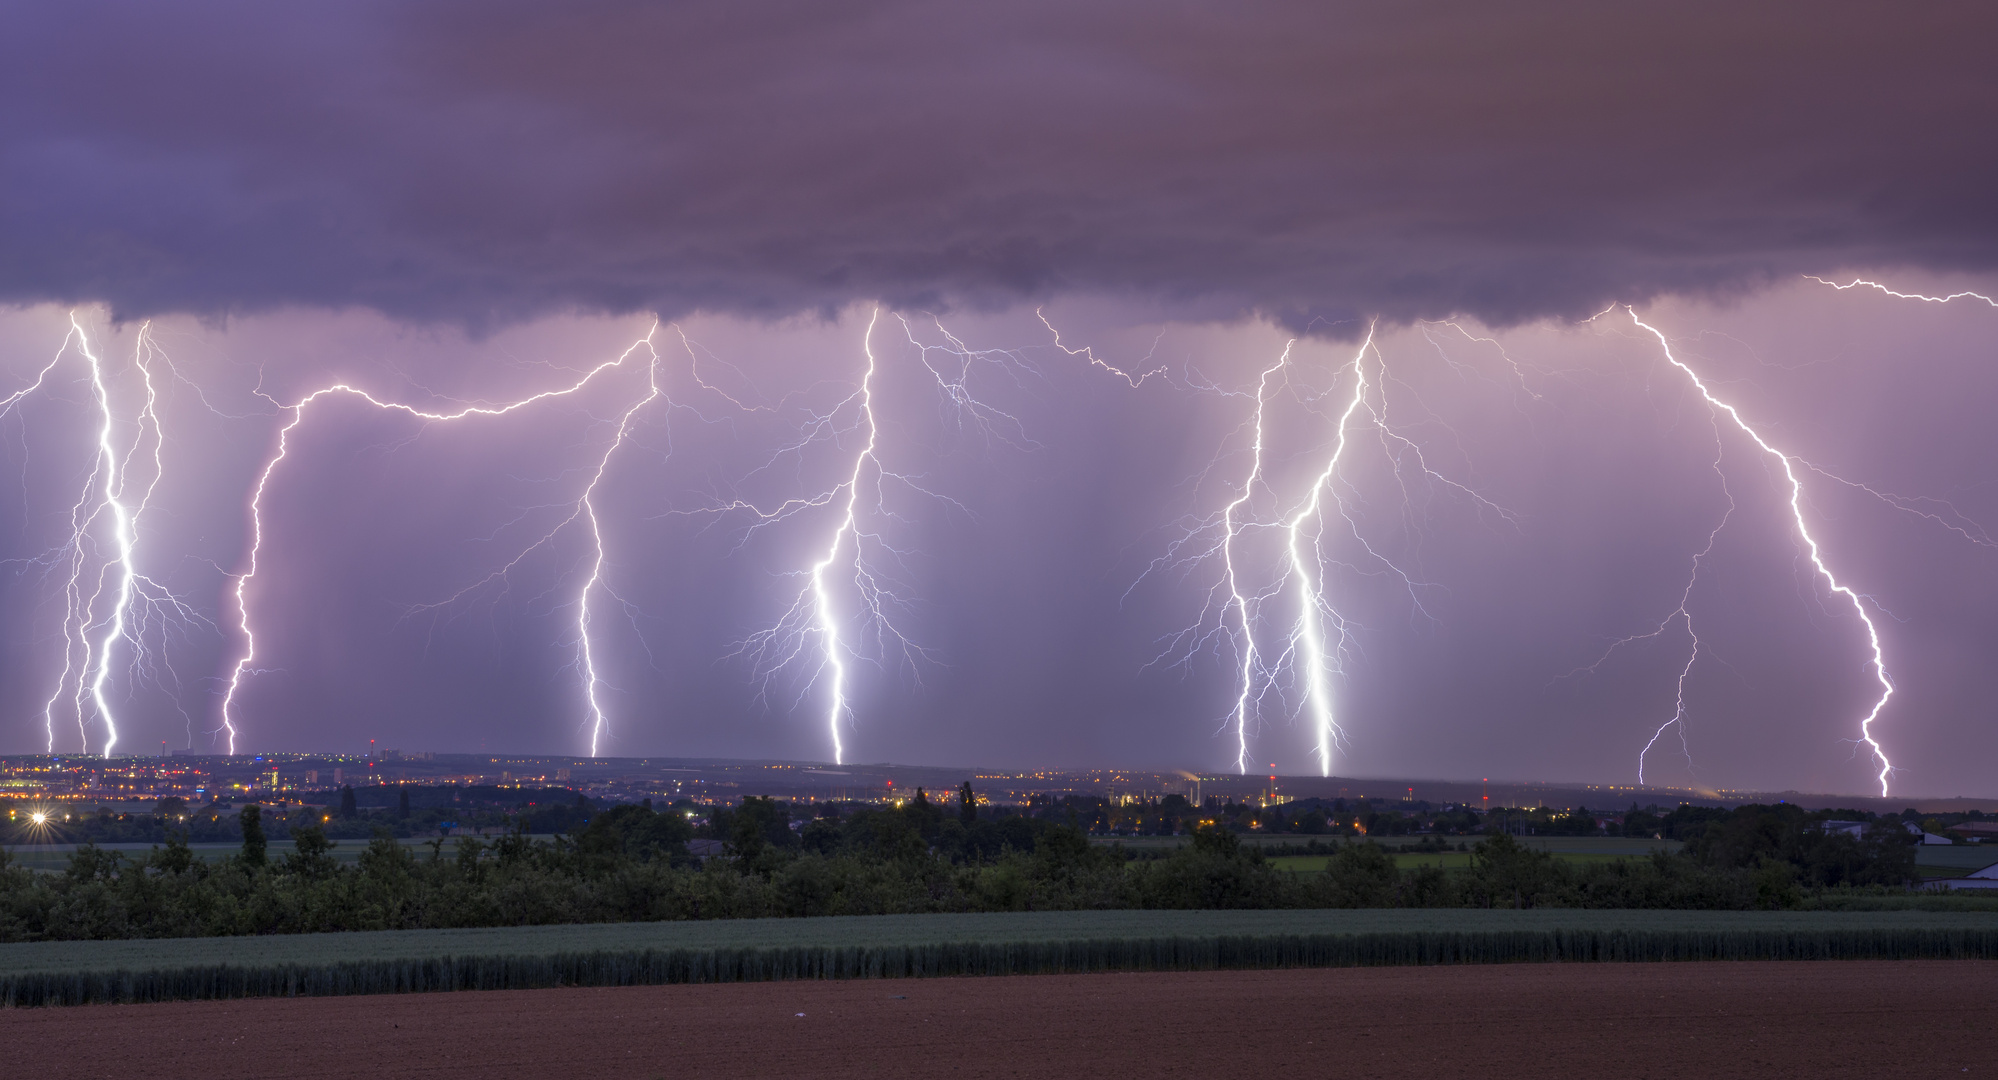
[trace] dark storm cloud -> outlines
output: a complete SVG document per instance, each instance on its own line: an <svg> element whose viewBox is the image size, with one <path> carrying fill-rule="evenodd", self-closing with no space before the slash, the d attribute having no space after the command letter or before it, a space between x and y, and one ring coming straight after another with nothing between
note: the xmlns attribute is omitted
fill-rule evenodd
<svg viewBox="0 0 1998 1080"><path fill-rule="evenodd" d="M107 300L123 313L240 311L289 304L370 306L404 317L491 324L560 308L788 313L860 300L986 306L1074 291L1122 295L1196 316L1260 310L1298 326L1372 310L1405 316L1468 312L1499 323L1673 291L1717 291L1838 265L1987 269L1996 265L1998 11L1985 4L1491 3L524 4L474 3L12 5L0 58L0 300Z"/></svg>

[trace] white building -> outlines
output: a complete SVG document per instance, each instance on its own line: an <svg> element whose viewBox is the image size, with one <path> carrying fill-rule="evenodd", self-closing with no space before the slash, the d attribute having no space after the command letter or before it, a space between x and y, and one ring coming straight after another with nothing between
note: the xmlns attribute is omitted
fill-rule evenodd
<svg viewBox="0 0 1998 1080"><path fill-rule="evenodd" d="M1917 824L1913 822L1904 822L1904 828L1912 834L1920 838L1919 842L1924 845L1950 845L1955 842L1950 838L1926 832Z"/></svg>
<svg viewBox="0 0 1998 1080"><path fill-rule="evenodd" d="M1977 889L1987 889L1998 890L1998 862L1960 878L1939 880L1932 883L1950 890Z"/></svg>

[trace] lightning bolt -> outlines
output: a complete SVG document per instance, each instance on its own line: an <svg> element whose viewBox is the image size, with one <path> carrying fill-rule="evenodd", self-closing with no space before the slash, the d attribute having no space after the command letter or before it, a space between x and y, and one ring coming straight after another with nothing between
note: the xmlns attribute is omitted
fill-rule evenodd
<svg viewBox="0 0 1998 1080"><path fill-rule="evenodd" d="M569 515L495 573L435 607L446 605L493 581L502 579L530 553L550 543L564 528L580 520L586 522L592 545L590 570L576 596L579 664L591 734L591 754L595 756L608 723L598 692L603 683L596 666L590 600L599 589L617 598L603 583L605 548L596 500L597 490L617 450L626 442L637 414L663 394L658 378L659 353L652 347L657 325L617 357L590 368L571 384L501 404L474 404L452 411L436 411L382 398L346 383L336 383L314 390L288 405L279 405L280 413L289 415L278 431L275 450L259 473L249 503L250 537L243 572L237 576L233 592L242 648L232 666L221 709L221 722L231 756L236 753L239 714L236 700L246 679L256 671L257 640L251 617L249 590L258 573L264 538L263 501L274 474L289 454L291 434L303 423L310 405L336 395L358 400L383 411L398 412L426 423L451 422L473 417L499 417L580 392L603 373L623 368L641 348L649 356L647 390L621 414L613 437Z"/></svg>
<svg viewBox="0 0 1998 1080"><path fill-rule="evenodd" d="M1398 430L1388 415L1386 364L1371 326L1352 360L1338 370L1352 374L1345 398L1329 417L1331 445L1310 486L1288 510L1269 518L1256 513L1259 497L1269 491L1270 406L1287 391L1320 415L1314 403L1332 395L1300 389L1292 377L1295 341L1258 375L1249 417L1238 431L1246 431L1250 461L1246 474L1217 513L1187 523L1139 578L1171 568L1185 574L1211 559L1220 569L1193 624L1171 636L1155 663L1170 659L1175 666L1187 665L1200 652L1225 645L1234 654L1235 698L1223 726L1234 735L1237 771L1249 773L1251 727L1286 671L1302 684L1296 695L1313 728L1318 768L1329 776L1343 732L1337 720L1331 677L1340 672L1352 647L1354 625L1330 598L1329 571L1335 567L1397 580L1417 613L1428 618L1420 593L1434 584L1418 580L1369 539L1343 492L1356 429L1370 432L1408 503L1412 482L1434 483L1473 500L1480 508L1513 523L1515 515L1430 466L1420 446ZM1286 540L1283 557L1273 571L1256 572L1240 547L1247 534L1280 529ZM1266 650L1262 644L1265 607L1288 593L1298 612L1278 646ZM1366 556L1358 563L1338 560L1327 549L1329 515L1336 512L1343 538ZM1380 380L1368 378L1368 357L1381 367Z"/></svg>
<svg viewBox="0 0 1998 1080"><path fill-rule="evenodd" d="M579 502L591 536L593 553L589 573L576 596L579 657L591 729L590 757L598 757L600 741L608 732L608 720L599 696L602 680L597 668L591 628L592 621L591 594L600 589L629 610L631 605L604 583L605 544L596 502L596 494L611 461L628 437L634 418L663 394L658 375L659 359L655 351L648 367L647 392L627 409L619 419L614 439L604 452ZM649 333L644 343L650 348Z"/></svg>
<svg viewBox="0 0 1998 1080"><path fill-rule="evenodd" d="M1372 326L1351 365L1354 374L1352 392L1336 423L1334 447L1313 483L1308 497L1285 525L1291 574L1296 578L1298 621L1294 636L1305 675L1305 703L1310 712L1317 739L1316 748L1322 775L1330 777L1340 729L1336 721L1329 680L1335 657L1343 654L1348 637L1348 622L1326 598L1323 570L1326 560L1320 545L1324 534L1323 497L1337 478L1348 443L1348 429L1355 414L1365 407L1368 391L1364 360L1374 341ZM1317 528L1310 546L1312 557L1306 558L1305 529L1314 523ZM1337 635L1336 647L1328 652L1325 631L1327 624ZM1346 509L1335 493L1343 517Z"/></svg>
<svg viewBox="0 0 1998 1080"><path fill-rule="evenodd" d="M1668 363L1683 373L1716 414L1725 414L1735 427L1781 466L1789 488L1788 504L1795 530L1804 544L1812 566L1831 591L1845 597L1867 632L1871 668L1881 691L1859 723L1859 742L1865 744L1880 767L1877 776L1883 798L1887 796L1893 766L1871 730L1896 689L1885 667L1884 653L1879 631L1859 594L1837 578L1825 561L1819 541L1810 530L1802 509L1804 487L1797 468L1804 462L1774 447L1730 404L1717 397L1694 369L1678 358L1665 334L1638 317L1633 308L1624 308L1636 326L1655 337ZM1683 714L1683 674L1682 678L1681 709Z"/></svg>
<svg viewBox="0 0 1998 1080"><path fill-rule="evenodd" d="M750 476L775 469L780 461L801 458L816 443L853 444L838 479L825 489L765 506L740 498L686 514L744 513L752 519L744 536L823 507L837 513L819 546L820 556L797 574L804 582L775 623L740 642L734 655L747 656L762 687L757 698L766 699L773 680L786 669L806 669L799 701L821 686L825 695L824 724L833 762L845 763L845 735L855 723L850 684L854 664L899 651L904 666L916 672L932 654L900 629L899 616L912 606L895 574L912 552L898 548L868 520L897 521L885 500L889 483L969 516L966 506L929 486L922 477L889 469L883 462L876 392L883 372L874 344L883 309L872 310L861 337L862 371L857 388L823 412L811 412L797 437ZM974 367L992 366L1011 371L1033 370L1013 349L973 349L933 317L930 321L944 344L925 343L906 316L893 314L956 427L1025 452L1038 449L1017 417L980 399L969 386ZM855 604L853 612L842 611L842 595ZM851 636L857 622L862 637Z"/></svg>
<svg viewBox="0 0 1998 1080"><path fill-rule="evenodd" d="M1168 366L1161 366L1134 375L1096 356L1091 347L1069 348L1062 343L1060 332L1046 317L1040 308L1036 308L1035 314L1052 335L1054 347L1071 357L1082 357L1092 365L1122 379L1131 387L1135 389L1154 376L1163 376ZM1149 362L1166 331L1162 329L1153 344L1153 353L1146 356L1145 362Z"/></svg>
<svg viewBox="0 0 1998 1080"><path fill-rule="evenodd" d="M92 472L85 480L70 512L70 537L55 553L33 561L47 563L53 568L57 557L67 562L70 574L64 584L63 666L43 709L47 752L55 753L55 717L57 706L64 696L77 662L77 638L82 633L80 623L88 618L78 612L81 606L80 584L88 539L85 509L104 462L101 454L94 458ZM42 387L76 340L78 329L72 315L70 330L50 362L38 371L33 381L0 403L0 415L5 415ZM78 723L81 732L83 720L79 712Z"/></svg>
<svg viewBox="0 0 1998 1080"><path fill-rule="evenodd" d="M99 513L109 513L116 553L111 562L116 582L110 617L104 622L101 638L93 644L86 635L83 662L84 672L95 671L89 680L90 699L105 730L104 756L112 757L118 734L116 718L105 692L113 646L127 634L127 612L133 600L136 578L134 520L137 514L125 503L130 461L129 454L121 456L113 444L115 432L109 390L104 381L103 365L90 349L87 335L72 315L72 327L89 368L94 398L99 407L102 421L98 433L98 473L103 476ZM147 425L153 429L156 445L158 437L155 390L149 370L143 362L144 329L141 333L141 368L146 398L140 413L141 438ZM105 573L99 572L96 591L85 603L83 611L94 611L103 591ZM136 439L131 454L139 448ZM147 501L153 489L147 488Z"/></svg>
<svg viewBox="0 0 1998 1080"><path fill-rule="evenodd" d="M1263 481L1265 446L1265 411L1268 403L1270 379L1287 367L1294 342L1288 342L1275 364L1261 372L1258 381L1252 425L1251 466L1239 492L1223 509L1220 553L1229 597L1222 616L1231 610L1237 619L1237 646L1240 663L1238 694L1233 714L1237 746L1237 769L1243 776L1249 772L1248 729L1251 701L1256 694L1259 661L1251 598L1244 593L1234 547L1243 527L1236 517L1246 509Z"/></svg>
<svg viewBox="0 0 1998 1080"><path fill-rule="evenodd" d="M1717 414L1710 409L1709 418L1714 441L1714 458L1711 465L1728 506L1710 532L1703 548L1692 556L1688 573L1676 606L1647 631L1629 635L1611 642L1594 663L1569 671L1562 679L1595 674L1614 655L1626 646L1661 638L1676 625L1683 625L1691 647L1675 681L1675 704L1673 714L1658 726L1638 755L1637 768L1638 784L1644 784L1647 756L1667 731L1676 729L1689 769L1693 763L1686 727L1687 710L1686 687L1701 655L1702 647L1691 609L1691 599L1699 580L1700 572L1737 507L1723 470L1724 448Z"/></svg>
<svg viewBox="0 0 1998 1080"><path fill-rule="evenodd" d="M67 699L86 750L93 717L103 728L103 755L112 756L119 738L118 717L109 693L115 651L122 642L131 648L130 670L136 679L156 674L154 665L172 669L148 643L149 634L164 634L172 618L203 622L198 613L138 568L138 526L164 473L163 439L151 362L158 355L147 323L136 334L134 363L144 394L129 422L135 428L129 444L121 446L118 404L103 360L95 352L79 319L71 312L69 330L59 351L29 385L0 401L0 416L42 387L64 356L73 353L82 360L98 419L92 468L71 508L69 538L54 552L35 561L64 568L64 663L43 709L47 751L54 753L57 709ZM134 503L136 458L150 446L151 467ZM98 535L108 527L108 546Z"/></svg>
<svg viewBox="0 0 1998 1080"><path fill-rule="evenodd" d="M1869 287L1892 297L1941 304L1967 298L1981 301L1993 307L1998 307L1998 299L1971 291L1963 291L1944 296L1935 296L1897 291L1877 282L1857 278L1843 285L1814 275L1803 275L1809 280L1815 281L1840 291L1844 291L1859 287Z"/></svg>
<svg viewBox="0 0 1998 1080"><path fill-rule="evenodd" d="M824 677L827 694L825 724L834 763L844 764L842 723L851 719L848 691L850 647L842 636L842 623L830 579L835 565L841 565L856 589L864 615L880 633L900 641L906 650L914 648L895 626L888 609L899 603L891 587L869 562L862 546L871 536L859 524L861 491L872 470L877 502L884 473L878 457L879 433L873 398L878 367L872 339L881 312L877 307L871 314L860 342L865 362L859 387L824 414L814 416L803 438L785 452L801 451L809 442L841 433L837 415L851 407L860 439L843 479L831 488L808 497L791 499L768 511L743 501L731 502L719 510L747 510L756 516L753 530L819 507L836 506L839 512L819 558L809 567L805 584L776 624L751 636L741 647L754 657L756 667L766 679L802 658L816 638L819 662L806 688ZM851 541L852 555L842 562L842 553Z"/></svg>

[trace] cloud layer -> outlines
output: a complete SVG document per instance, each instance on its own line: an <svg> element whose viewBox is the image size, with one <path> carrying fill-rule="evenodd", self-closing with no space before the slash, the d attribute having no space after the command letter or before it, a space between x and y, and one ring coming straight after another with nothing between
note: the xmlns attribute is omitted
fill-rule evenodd
<svg viewBox="0 0 1998 1080"><path fill-rule="evenodd" d="M1591 3L900 3L675 5L599 3L71 4L12 11L0 66L0 301L105 300L125 315L359 305L407 318L490 326L560 309L783 314L878 298L902 305L994 307L1066 293L1112 294L1189 317L1263 311L1293 326L1333 327L1364 312L1406 317L1469 313L1498 324L1672 292L1715 293L1843 264L1985 270L1998 266L1997 64L1998 12L1983 4Z"/></svg>

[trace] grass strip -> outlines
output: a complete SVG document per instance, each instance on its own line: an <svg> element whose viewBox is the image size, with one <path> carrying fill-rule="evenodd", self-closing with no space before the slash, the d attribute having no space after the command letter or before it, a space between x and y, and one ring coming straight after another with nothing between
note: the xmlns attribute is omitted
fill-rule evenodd
<svg viewBox="0 0 1998 1080"><path fill-rule="evenodd" d="M1070 912L896 916L302 935L296 937L40 943L0 946L0 1004L18 1007L93 1003L806 979L901 978L1020 974L1543 962L1648 962L1709 960L1998 959L1998 917L1981 914L1906 912L1380 911Z"/></svg>

